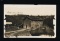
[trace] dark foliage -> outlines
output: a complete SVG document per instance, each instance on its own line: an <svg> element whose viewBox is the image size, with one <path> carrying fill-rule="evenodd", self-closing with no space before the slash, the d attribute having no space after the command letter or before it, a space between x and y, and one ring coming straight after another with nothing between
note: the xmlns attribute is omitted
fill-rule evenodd
<svg viewBox="0 0 60 41"><path fill-rule="evenodd" d="M15 26L19 26L23 25L24 19L27 18L30 20L39 21L41 21L42 20L45 26L46 25L47 25L53 28L53 22L54 16L35 16L23 15L6 15L6 21L8 22L12 22L14 24L11 24Z"/></svg>

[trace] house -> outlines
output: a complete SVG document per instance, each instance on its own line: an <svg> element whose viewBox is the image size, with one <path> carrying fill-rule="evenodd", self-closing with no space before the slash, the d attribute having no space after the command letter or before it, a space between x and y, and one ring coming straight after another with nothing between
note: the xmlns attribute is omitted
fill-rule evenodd
<svg viewBox="0 0 60 41"><path fill-rule="evenodd" d="M22 20L24 20L23 23L23 28L27 29L31 29L31 28L35 29L41 27L43 24L43 18L42 20L39 16L38 18L33 16L31 17L32 16L27 16Z"/></svg>

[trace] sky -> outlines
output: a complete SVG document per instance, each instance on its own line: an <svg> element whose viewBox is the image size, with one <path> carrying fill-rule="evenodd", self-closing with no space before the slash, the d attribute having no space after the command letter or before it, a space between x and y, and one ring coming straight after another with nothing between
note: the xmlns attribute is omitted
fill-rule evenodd
<svg viewBox="0 0 60 41"><path fill-rule="evenodd" d="M26 5L18 4L20 5L14 4L4 4L4 14L7 15L15 15L19 14L30 15L55 15L56 13L56 5Z"/></svg>

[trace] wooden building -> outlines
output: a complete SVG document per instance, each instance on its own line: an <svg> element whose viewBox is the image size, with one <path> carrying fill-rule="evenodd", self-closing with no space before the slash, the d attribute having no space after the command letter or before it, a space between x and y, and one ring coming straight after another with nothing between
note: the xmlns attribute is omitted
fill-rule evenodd
<svg viewBox="0 0 60 41"><path fill-rule="evenodd" d="M23 23L23 28L29 29L33 28L34 29L41 27L43 24L43 19L35 17L32 18L31 16L29 17L25 17Z"/></svg>

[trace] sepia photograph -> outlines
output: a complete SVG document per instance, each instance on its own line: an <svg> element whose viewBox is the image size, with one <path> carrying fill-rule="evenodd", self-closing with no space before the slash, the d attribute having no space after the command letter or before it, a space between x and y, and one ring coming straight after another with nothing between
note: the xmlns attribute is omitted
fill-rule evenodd
<svg viewBox="0 0 60 41"><path fill-rule="evenodd" d="M29 5L25 4L4 4L4 30L3 28L4 32L4 36L3 34L4 38L56 38L56 5L49 5L51 4L47 5L40 4L36 5L30 4Z"/></svg>

